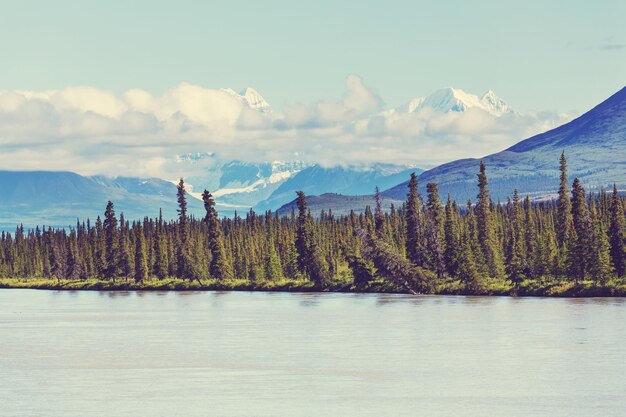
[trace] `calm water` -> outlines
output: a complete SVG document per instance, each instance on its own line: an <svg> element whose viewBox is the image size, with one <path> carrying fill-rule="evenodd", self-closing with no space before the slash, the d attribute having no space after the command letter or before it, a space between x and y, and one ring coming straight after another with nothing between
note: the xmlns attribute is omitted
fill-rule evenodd
<svg viewBox="0 0 626 417"><path fill-rule="evenodd" d="M626 299L540 299L334 294L293 294L232 292L164 293L63 292L24 290L0 290L0 416L114 416L517 416L626 416Z"/></svg>

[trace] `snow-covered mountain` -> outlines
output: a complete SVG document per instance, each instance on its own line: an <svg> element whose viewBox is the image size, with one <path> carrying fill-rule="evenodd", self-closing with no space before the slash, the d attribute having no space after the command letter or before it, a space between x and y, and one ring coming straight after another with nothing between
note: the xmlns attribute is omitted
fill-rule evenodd
<svg viewBox="0 0 626 417"><path fill-rule="evenodd" d="M191 195L200 198L203 190L208 189L216 199L217 207L221 214L231 216L235 211L244 212L252 208L258 211L275 210L293 199L296 191L301 190L308 194L318 194L330 192L352 195L370 193L378 185L382 191L408 178L411 172L423 172L419 168L409 165L386 164L356 165L341 167L323 167L317 164L309 166L300 161L279 161L256 163L237 161L220 162L212 153L201 153L181 156L178 161L189 165L196 174L185 178Z"/></svg>
<svg viewBox="0 0 626 417"><path fill-rule="evenodd" d="M258 203L255 207L256 211L275 210L294 199L296 191L303 191L308 195L317 195L327 193L336 193L344 195L358 195L372 193L377 185L382 191L402 181L407 180L412 172L419 174L424 171L414 166L390 164L375 164L369 166L325 167L314 165L304 169L283 183L265 200Z"/></svg>
<svg viewBox="0 0 626 417"><path fill-rule="evenodd" d="M180 156L178 162L189 165L189 170L195 173L185 178L192 196L199 197L204 189L210 190L216 200L218 210L225 215L232 215L234 211L246 211L260 202L268 198L281 184L301 171L306 166L300 161L279 161L256 163L240 161L220 161L211 152Z"/></svg>
<svg viewBox="0 0 626 417"><path fill-rule="evenodd" d="M251 108L259 111L265 113L271 113L272 109L270 105L254 88L248 87L244 92L238 93L231 89L227 88L221 90L231 95L240 101L246 104Z"/></svg>
<svg viewBox="0 0 626 417"><path fill-rule="evenodd" d="M476 108L498 117L510 113L515 113L514 109L490 90L480 97L456 88L448 87L436 91L432 94L426 97L422 97L414 98L404 105L394 110L400 113L412 113L423 109L428 108L440 113L455 112L463 112L473 108Z"/></svg>

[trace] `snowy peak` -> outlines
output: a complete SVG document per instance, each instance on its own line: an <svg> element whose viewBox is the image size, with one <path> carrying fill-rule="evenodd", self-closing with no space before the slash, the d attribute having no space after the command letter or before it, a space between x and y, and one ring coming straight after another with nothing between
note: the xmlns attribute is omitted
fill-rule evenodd
<svg viewBox="0 0 626 417"><path fill-rule="evenodd" d="M449 88L440 89L426 98L420 106L420 108L429 107L440 112L447 112L451 111L458 112L462 112L470 108L477 107L482 107L482 103L478 97L474 95L466 93L462 90L449 87Z"/></svg>
<svg viewBox="0 0 626 417"><path fill-rule="evenodd" d="M500 98L490 89L487 93L485 93L481 99L481 102L487 111L495 115L501 115L509 113L515 113L514 109L507 103Z"/></svg>
<svg viewBox="0 0 626 417"><path fill-rule="evenodd" d="M248 87L243 95L249 106L262 112L267 113L271 113L272 111L271 107L267 101L266 101L255 89Z"/></svg>
<svg viewBox="0 0 626 417"><path fill-rule="evenodd" d="M301 161L286 162L280 161L266 162L258 164L248 163L237 161L233 161L224 165L221 170L220 187L212 194L216 197L222 197L230 195L245 194L255 193L261 190L276 186L293 176L302 170L304 165Z"/></svg>
<svg viewBox="0 0 626 417"><path fill-rule="evenodd" d="M406 110L409 114L417 110L424 102L425 98L423 97L413 98L406 106Z"/></svg>
<svg viewBox="0 0 626 417"><path fill-rule="evenodd" d="M437 112L443 113L454 112L463 112L473 108L477 108L499 117L505 114L514 112L513 108L497 96L491 89L481 97L452 87L449 87L438 90L425 98L416 98L412 100L399 110L412 113L425 108L429 108Z"/></svg>
<svg viewBox="0 0 626 417"><path fill-rule="evenodd" d="M224 89L220 90L232 96L243 103L247 105L251 108L259 111L263 113L271 113L272 109L270 105L254 88L248 87L244 92L238 93L233 90L229 88Z"/></svg>

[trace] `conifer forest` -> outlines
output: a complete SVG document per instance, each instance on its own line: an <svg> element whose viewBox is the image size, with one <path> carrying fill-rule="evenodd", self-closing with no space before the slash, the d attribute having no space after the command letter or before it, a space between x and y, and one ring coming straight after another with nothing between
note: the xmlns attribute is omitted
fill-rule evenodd
<svg viewBox="0 0 626 417"><path fill-rule="evenodd" d="M514 190L507 202L494 202L489 195L488 167L481 162L478 170L475 201L457 202L439 195L437 183L419 184L415 173L410 178L405 204L383 211L381 195L376 189L376 205L362 213L337 216L328 211L315 218L308 212L305 194L297 192L297 209L288 216L280 217L271 212L259 214L252 211L232 218L220 218L212 195L205 190L202 197L206 214L202 219L188 215L185 185L181 178L177 188L178 220L166 221L161 217L131 220L116 212L114 202L109 202L102 218L80 220L74 227L53 229L44 227L26 230L20 225L14 233L2 233L0 244L0 286L90 289L143 288L152 289L244 289L472 294L567 295L622 295L626 293L626 248L625 201L616 189L589 194L578 179L568 180L566 157L564 153L560 160L560 184L554 183L559 196L551 200L533 201Z"/></svg>

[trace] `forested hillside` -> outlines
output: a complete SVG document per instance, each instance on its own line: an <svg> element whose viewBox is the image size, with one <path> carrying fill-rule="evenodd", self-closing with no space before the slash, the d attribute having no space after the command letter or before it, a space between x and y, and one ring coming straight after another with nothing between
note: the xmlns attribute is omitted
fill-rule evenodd
<svg viewBox="0 0 626 417"><path fill-rule="evenodd" d="M104 217L77 223L72 229L17 229L15 233L2 233L0 243L0 282L4 286L54 285L77 288L112 284L151 288L167 282L189 283L183 287L336 289L360 291L395 291L417 293L617 294L625 292L626 239L624 213L625 202L616 189L593 195L587 193L578 177L570 184L567 175L567 163L564 153L559 164L561 174L557 200L534 204L514 190L506 203L497 206L491 198L486 166L482 163L476 166L478 177L475 201L455 202L448 198L441 202L436 182L420 185L426 195L420 195L417 175L411 175L404 204L383 210L380 192L375 194L374 207L362 213L337 216L331 212L323 212L318 219L311 216L304 193L298 192L297 207L288 215L280 217L271 212L219 219L212 195L206 190L203 195L205 218L195 218L188 214L185 186L182 178L177 188L178 221L165 221L161 217L130 221L121 214L117 217L113 202L108 203Z"/></svg>

